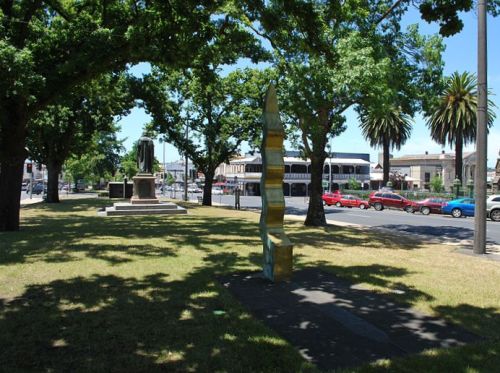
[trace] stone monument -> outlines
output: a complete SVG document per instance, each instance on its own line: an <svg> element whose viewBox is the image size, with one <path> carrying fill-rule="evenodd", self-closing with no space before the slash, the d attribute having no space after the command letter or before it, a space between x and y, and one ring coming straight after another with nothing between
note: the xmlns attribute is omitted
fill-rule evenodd
<svg viewBox="0 0 500 373"><path fill-rule="evenodd" d="M275 87L271 84L267 90L264 107L262 155L263 169L261 181L262 209L260 219L260 232L263 243L263 254L264 258L263 269L264 277L274 282L290 280L292 274L293 246L284 231L283 224L285 205L283 190L284 165L283 150L284 130L280 121Z"/></svg>
<svg viewBox="0 0 500 373"><path fill-rule="evenodd" d="M138 174L133 179L133 194L129 202L124 202L114 203L113 207L108 207L101 211L97 211L99 216L147 215L172 214L186 214L188 210L170 202L165 202L161 203L155 194L155 176L153 176L154 150L154 143L149 137L143 136L139 139L137 147L137 163L139 170Z"/></svg>
<svg viewBox="0 0 500 373"><path fill-rule="evenodd" d="M159 201L155 194L155 182L156 178L153 174L154 148L154 144L152 139L143 135L139 140L137 146L137 163L139 171L137 175L133 177L134 193L130 201L133 204L157 204Z"/></svg>

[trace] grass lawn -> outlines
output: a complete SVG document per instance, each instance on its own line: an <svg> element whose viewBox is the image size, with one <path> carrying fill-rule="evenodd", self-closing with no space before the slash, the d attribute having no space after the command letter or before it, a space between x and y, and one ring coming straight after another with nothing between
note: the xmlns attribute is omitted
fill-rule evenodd
<svg viewBox="0 0 500 373"><path fill-rule="evenodd" d="M259 270L261 260L261 246L258 230L258 213L192 206L187 216L96 217L96 210L110 201L90 200L67 200L57 205L36 205L22 209L22 229L18 232L0 232L0 371L137 372L171 371L232 372L266 371L275 372L316 371L315 367L305 362L294 348L246 312L216 280L216 275L241 270ZM285 228L295 245L295 267L321 267L353 282L390 295L399 301L409 303L421 310L447 319L487 338L485 342L460 348L432 350L408 358L382 361L356 369L356 371L420 371L487 372L500 371L500 263L455 253L452 246L425 245L404 237L393 237L345 227L309 228L298 222L289 222Z"/></svg>

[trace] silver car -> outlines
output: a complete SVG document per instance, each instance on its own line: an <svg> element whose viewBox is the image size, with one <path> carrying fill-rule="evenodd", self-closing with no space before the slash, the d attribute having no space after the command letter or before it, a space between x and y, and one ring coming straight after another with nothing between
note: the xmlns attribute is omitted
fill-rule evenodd
<svg viewBox="0 0 500 373"><path fill-rule="evenodd" d="M498 195L491 195L487 200L487 216L492 220L498 222L500 222L500 194L496 194Z"/></svg>

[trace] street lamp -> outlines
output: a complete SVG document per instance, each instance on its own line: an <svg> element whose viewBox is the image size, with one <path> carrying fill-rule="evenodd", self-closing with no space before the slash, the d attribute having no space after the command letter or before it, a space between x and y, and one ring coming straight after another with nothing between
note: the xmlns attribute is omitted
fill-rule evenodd
<svg viewBox="0 0 500 373"><path fill-rule="evenodd" d="M473 198L474 185L474 181L471 177L467 182L467 184L468 194L469 198Z"/></svg>

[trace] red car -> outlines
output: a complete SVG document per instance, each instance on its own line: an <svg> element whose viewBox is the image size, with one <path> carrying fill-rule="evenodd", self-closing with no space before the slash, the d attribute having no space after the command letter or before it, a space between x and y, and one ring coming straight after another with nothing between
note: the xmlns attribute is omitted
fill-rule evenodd
<svg viewBox="0 0 500 373"><path fill-rule="evenodd" d="M337 207L357 207L361 209L366 209L370 207L369 203L366 201L364 201L357 197L352 195L343 195L340 199L336 204Z"/></svg>
<svg viewBox="0 0 500 373"><path fill-rule="evenodd" d="M449 201L447 200L442 198L438 198L430 197L432 198L428 198L421 201L417 201L416 204L417 206L416 211L420 211L423 215L429 215L430 213L434 213L441 214L442 212L442 207Z"/></svg>
<svg viewBox="0 0 500 373"><path fill-rule="evenodd" d="M334 205L335 205L339 202L342 197L343 196L339 193L333 193L327 192L322 195L322 198L325 204L329 206Z"/></svg>
<svg viewBox="0 0 500 373"><path fill-rule="evenodd" d="M395 193L387 192L372 192L369 197L369 202L370 206L373 206L375 210L380 211L384 209L384 208L401 209L407 212L413 212L419 208L416 203L401 196Z"/></svg>

